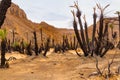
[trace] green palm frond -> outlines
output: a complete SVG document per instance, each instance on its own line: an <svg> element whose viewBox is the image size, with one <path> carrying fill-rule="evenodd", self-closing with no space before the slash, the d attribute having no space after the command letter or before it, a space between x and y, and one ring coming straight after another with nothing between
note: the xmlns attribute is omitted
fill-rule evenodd
<svg viewBox="0 0 120 80"><path fill-rule="evenodd" d="M15 41L12 45L12 47L16 47L20 45L18 41Z"/></svg>
<svg viewBox="0 0 120 80"><path fill-rule="evenodd" d="M114 28L114 25L112 24L111 23L109 27L112 29Z"/></svg>
<svg viewBox="0 0 120 80"><path fill-rule="evenodd" d="M6 29L0 29L0 37L2 40L6 38L7 34L7 33Z"/></svg>

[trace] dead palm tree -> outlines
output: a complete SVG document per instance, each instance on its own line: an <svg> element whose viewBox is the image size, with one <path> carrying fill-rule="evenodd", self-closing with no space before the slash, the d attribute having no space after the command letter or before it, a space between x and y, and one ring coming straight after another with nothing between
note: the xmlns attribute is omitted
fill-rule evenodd
<svg viewBox="0 0 120 80"><path fill-rule="evenodd" d="M110 7L110 4L109 4L104 7L103 8L100 4L96 4L98 9L100 10L100 14L99 27L98 38L98 42L97 47L95 52L97 55L101 55L101 51L103 50L100 50L100 48L102 44L101 44L103 36L103 30L104 24L103 26L104 22L104 14L103 14L105 10L109 5Z"/></svg>
<svg viewBox="0 0 120 80"><path fill-rule="evenodd" d="M116 13L114 13L118 15L119 23L119 42L120 40L120 11L116 11Z"/></svg>
<svg viewBox="0 0 120 80"><path fill-rule="evenodd" d="M4 30L0 29L0 37L2 41L1 42L1 66L2 68L5 67L5 63L6 59L5 60L6 47L6 37L7 33L6 30Z"/></svg>
<svg viewBox="0 0 120 80"><path fill-rule="evenodd" d="M93 17L93 26L92 39L92 51L91 56L93 56L93 54L94 50L93 52L95 38L96 28L96 18L97 20L96 8L93 8L94 12Z"/></svg>
<svg viewBox="0 0 120 80"><path fill-rule="evenodd" d="M4 20L6 16L5 16L8 8L9 8L11 4L11 0L2 0L0 4L0 29L1 27L4 22ZM4 67L5 65L5 56L6 42L6 30L0 30L0 36L2 41L1 42L1 67Z"/></svg>
<svg viewBox="0 0 120 80"><path fill-rule="evenodd" d="M84 53L84 56L88 56L90 52L91 53L92 52L91 56L93 56L93 53L97 54L95 55L100 55L101 57L104 56L105 53L109 50L110 46L109 41L106 40L106 41L102 38L104 38L104 32L107 30L108 25L105 26L107 26L105 29L104 26L104 14L103 14L105 9L109 6L109 4L104 7L100 7L102 6L99 4L97 4L97 6L100 11L99 27L98 30L98 37L95 37L96 29L96 21L97 15L95 11L96 11L96 8L94 8L94 12L93 17L94 21L93 19L94 25L93 23L93 28L92 39L91 37L92 41L93 42L89 42L88 37L87 27L87 23L85 17L84 18L85 24L84 22L85 28L85 33L84 33L81 17L81 12L78 6L78 2L77 4L76 2L74 6L70 6L75 8L77 9L76 16L74 11L72 11L72 13L74 18L73 25L77 40L78 40L80 46ZM78 29L78 27L77 29L78 25L80 26L80 34ZM77 23L77 19L78 21L79 24L78 24ZM90 45L90 49L89 47Z"/></svg>

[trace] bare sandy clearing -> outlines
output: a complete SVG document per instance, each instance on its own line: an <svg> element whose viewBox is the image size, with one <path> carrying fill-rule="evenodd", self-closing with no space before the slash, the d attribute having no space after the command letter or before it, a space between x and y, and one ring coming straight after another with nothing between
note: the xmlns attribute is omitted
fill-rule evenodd
<svg viewBox="0 0 120 80"><path fill-rule="evenodd" d="M8 69L0 69L0 80L103 80L105 79L100 79L100 77L92 76L88 78L88 77L91 73L96 72L95 61L95 59L91 57L86 57L88 58L82 57L84 56L78 57L77 55L73 54L75 52L71 51L69 51L63 54L61 53L54 53L50 52L47 58L40 55L36 57L37 56L27 56L16 60L12 63L10 63L10 68ZM100 68L104 68L104 66L106 66L108 62L108 58L110 60L112 58L112 54L107 54L105 57L101 58L98 57ZM117 55L112 66L111 67L113 74L116 71L118 66L120 66L120 56L118 52ZM119 76L116 77L119 78L114 80L118 80L120 79L120 77ZM115 79L111 79L113 80ZM17 58L17 55L16 56ZM107 57L108 56L110 57Z"/></svg>

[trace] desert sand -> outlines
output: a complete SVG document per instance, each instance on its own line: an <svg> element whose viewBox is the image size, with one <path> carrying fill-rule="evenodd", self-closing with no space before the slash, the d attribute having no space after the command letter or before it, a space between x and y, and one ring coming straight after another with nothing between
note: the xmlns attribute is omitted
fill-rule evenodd
<svg viewBox="0 0 120 80"><path fill-rule="evenodd" d="M9 61L10 67L7 69L0 69L0 80L106 80L102 78L101 77L92 75L93 74L97 72L96 67L96 61L94 57L84 57L81 53L81 57L77 56L74 50L71 50L64 53L55 53L51 51L49 52L48 53L47 57L42 56L42 54L41 54L38 56L27 56L24 54L16 53L18 52L8 53L6 54L6 58L8 58L12 56L16 58L16 60L13 60ZM114 53L115 53L115 50L111 50L113 51L109 51L103 58L97 57L99 61L99 66L101 70L106 66L107 66L109 60L110 62L112 58ZM120 50L117 50L117 52L113 63L111 66L111 72L114 74L116 74L118 67L119 65L120 67ZM120 80L120 75L116 75L109 79L110 80Z"/></svg>

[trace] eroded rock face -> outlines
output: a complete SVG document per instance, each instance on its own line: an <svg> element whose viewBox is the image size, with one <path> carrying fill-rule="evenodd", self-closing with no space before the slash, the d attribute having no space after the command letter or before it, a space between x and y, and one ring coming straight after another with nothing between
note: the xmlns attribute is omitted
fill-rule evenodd
<svg viewBox="0 0 120 80"><path fill-rule="evenodd" d="M8 14L12 14L13 15L21 18L25 18L26 19L27 18L25 13L21 8L20 10L19 6L13 3L12 3L10 8L9 8L7 12Z"/></svg>

